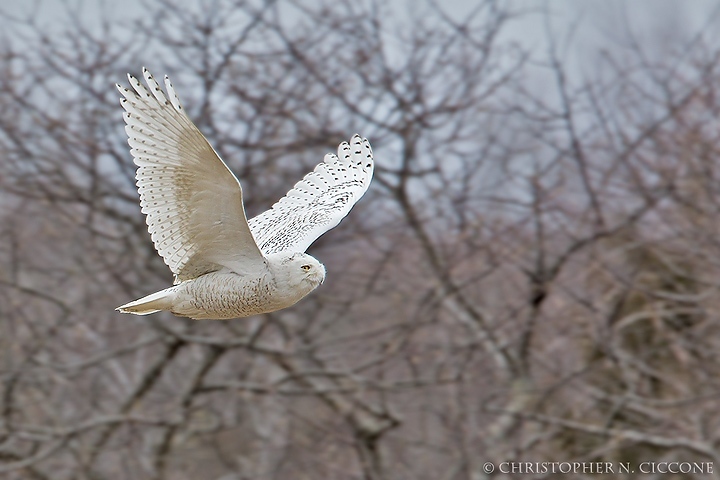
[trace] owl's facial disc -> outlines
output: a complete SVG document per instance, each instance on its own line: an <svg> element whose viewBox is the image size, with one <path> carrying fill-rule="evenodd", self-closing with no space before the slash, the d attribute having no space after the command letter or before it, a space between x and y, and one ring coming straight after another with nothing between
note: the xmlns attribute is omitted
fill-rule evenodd
<svg viewBox="0 0 720 480"><path fill-rule="evenodd" d="M303 255L300 259L299 268L304 278L312 282L321 284L324 282L325 274L325 268L319 261L308 255Z"/></svg>

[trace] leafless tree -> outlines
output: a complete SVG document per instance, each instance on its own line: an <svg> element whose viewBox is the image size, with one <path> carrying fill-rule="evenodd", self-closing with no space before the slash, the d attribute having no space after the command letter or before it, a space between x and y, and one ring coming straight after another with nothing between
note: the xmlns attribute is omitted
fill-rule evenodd
<svg viewBox="0 0 720 480"><path fill-rule="evenodd" d="M532 52L502 36L517 20L541 13L512 11L501 2L481 1L468 17L459 21L431 0L410 11L375 2L201 0L197 3L152 1L140 21L103 18L100 26L90 26L69 6L67 26L48 30L33 17L3 19L8 26L0 45L0 471L12 479L284 479L477 479L504 474L482 469L485 462L661 461L716 462L719 452L720 328L717 295L720 273L717 91L720 47L699 34L685 48L651 56L635 38L596 55L593 75L578 76L563 52L567 46L549 29L547 52ZM192 118L242 180L249 216L266 209L331 148L356 131L372 140L378 165L373 186L347 219L310 248L327 266L329 281L297 306L274 314L222 322L197 322L162 313L140 318L117 315L114 306L167 285L171 274L153 249L137 204L134 175L113 84L143 66L171 76Z"/></svg>

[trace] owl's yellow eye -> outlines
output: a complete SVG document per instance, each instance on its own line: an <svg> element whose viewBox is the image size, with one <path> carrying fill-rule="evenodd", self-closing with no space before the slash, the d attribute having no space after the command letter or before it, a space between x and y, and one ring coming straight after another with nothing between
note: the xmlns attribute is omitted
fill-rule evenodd
<svg viewBox="0 0 720 480"><path fill-rule="evenodd" d="M311 268L311 266L309 265L302 265L301 268L302 269L305 271L309 271Z"/></svg>

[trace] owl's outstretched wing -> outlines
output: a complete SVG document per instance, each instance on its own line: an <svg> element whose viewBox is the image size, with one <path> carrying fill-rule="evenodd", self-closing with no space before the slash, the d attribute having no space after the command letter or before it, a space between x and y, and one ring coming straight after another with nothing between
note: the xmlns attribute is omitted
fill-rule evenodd
<svg viewBox="0 0 720 480"><path fill-rule="evenodd" d="M327 154L323 162L319 164L290 190L286 195L265 212L249 220L250 229L258 246L264 254L304 252L318 237L338 225L368 188L373 175L374 165L372 150L368 141L356 134L349 142L342 142L338 148L338 155Z"/></svg>
<svg viewBox="0 0 720 480"><path fill-rule="evenodd" d="M143 75L149 88L142 85L135 77L128 75L132 89L116 86L123 96L121 100L131 152L138 167L136 176L142 212L146 214L147 225L156 249L176 276L176 281L186 280L225 267L241 274L261 268L264 264L263 257L251 234L244 211L241 186L236 178L184 111L169 80L165 77L166 96L152 75L143 67Z"/></svg>

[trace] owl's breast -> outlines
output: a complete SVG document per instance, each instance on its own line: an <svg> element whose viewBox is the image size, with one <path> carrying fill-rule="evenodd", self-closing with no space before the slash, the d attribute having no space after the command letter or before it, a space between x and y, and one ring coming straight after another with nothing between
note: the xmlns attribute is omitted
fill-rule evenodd
<svg viewBox="0 0 720 480"><path fill-rule="evenodd" d="M212 272L182 283L178 287L178 300L173 308L172 313L197 319L228 319L244 317L270 312L282 309L292 305L305 296L306 292L296 292L278 287L278 283L269 271L259 275L248 275L242 276L232 272Z"/></svg>

